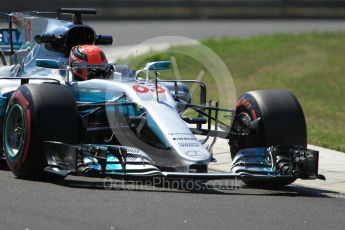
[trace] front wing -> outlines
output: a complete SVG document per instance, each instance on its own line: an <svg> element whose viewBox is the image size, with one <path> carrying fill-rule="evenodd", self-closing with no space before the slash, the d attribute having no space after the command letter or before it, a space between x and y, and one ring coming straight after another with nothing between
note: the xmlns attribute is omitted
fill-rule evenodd
<svg viewBox="0 0 345 230"><path fill-rule="evenodd" d="M111 145L85 144L75 146L57 142L47 141L45 144L45 153L47 161L46 172L62 176L66 176L70 174L75 174L83 176L100 177L108 177L116 179L147 179L159 177L169 179L213 180L234 179L269 180L283 178L320 179L326 180L323 175L318 174L318 152L313 150L295 147L289 147L273 146L269 148L254 148L241 150L233 161L231 172L227 173L220 172L212 173L172 172L161 171L154 163L147 154L131 147ZM279 158L284 154L285 166L284 170L281 169Z"/></svg>

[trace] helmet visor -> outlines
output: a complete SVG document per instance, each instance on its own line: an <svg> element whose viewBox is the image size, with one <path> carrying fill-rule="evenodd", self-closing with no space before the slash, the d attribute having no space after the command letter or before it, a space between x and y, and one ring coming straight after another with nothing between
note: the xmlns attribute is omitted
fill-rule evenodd
<svg viewBox="0 0 345 230"><path fill-rule="evenodd" d="M82 64L73 67L73 72L77 73L77 75L81 75L83 76L82 78L86 80L89 79L106 79L110 78L114 70L114 69L113 65L108 64L96 65L88 65Z"/></svg>

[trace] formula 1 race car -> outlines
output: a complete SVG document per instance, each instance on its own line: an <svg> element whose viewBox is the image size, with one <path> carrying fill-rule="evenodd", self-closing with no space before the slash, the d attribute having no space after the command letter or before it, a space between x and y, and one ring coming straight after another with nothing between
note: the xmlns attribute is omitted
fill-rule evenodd
<svg viewBox="0 0 345 230"><path fill-rule="evenodd" d="M0 30L0 56L3 65L0 69L0 120L2 145L0 155L17 178L34 179L43 175L54 178L64 178L70 174L85 176L136 179L156 178L201 180L228 179L238 178L249 184L264 184L283 185L290 184L298 178L307 179L325 179L318 172L318 152L307 148L307 135L305 118L300 104L290 92L278 90L261 90L244 93L239 99L235 110L220 108L217 102L214 107L207 103L205 83L195 80L166 80L158 79L158 72L170 68L170 61L160 61L147 63L143 69L132 71L128 66L105 64L97 68L107 68L111 71L108 77L95 76L90 79L78 82L71 72L77 68L96 68L95 66L70 66L67 59L72 47L79 45L103 45L112 44L112 37L107 35L99 35L89 26L83 24L81 16L85 14L95 14L96 10L63 8L58 10L55 18L43 17L43 13L35 12L15 13L7 14L9 28ZM230 173L208 173L208 164L214 160L211 151L214 141L210 145L205 143L212 138L222 138L228 140L230 153L233 160ZM200 86L200 104L192 104L188 84L196 84ZM198 113L196 117L182 117L182 111L190 109ZM228 124L219 118L220 112L229 118ZM74 21L61 20L67 15L73 15Z"/></svg>

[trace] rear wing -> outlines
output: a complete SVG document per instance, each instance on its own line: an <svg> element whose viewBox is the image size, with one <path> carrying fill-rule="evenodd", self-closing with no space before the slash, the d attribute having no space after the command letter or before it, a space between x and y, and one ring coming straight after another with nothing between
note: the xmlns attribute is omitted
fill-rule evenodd
<svg viewBox="0 0 345 230"><path fill-rule="evenodd" d="M27 43L34 44L35 42L34 38L37 34L41 34L47 31L47 26L49 22L48 19L55 19L55 22L52 22L52 27L57 27L69 22L61 20L61 15L72 15L74 19L72 23L78 25L82 24L82 20L81 16L84 14L96 14L96 10L92 8L61 8L54 12L38 12L34 11L24 12L19 12L0 14L6 16L6 20L3 21L8 22L8 28L4 29L0 29L0 52L6 55L11 55L20 49L23 45ZM55 15L52 17L47 17L47 15ZM101 39L103 41L100 37L97 41Z"/></svg>
<svg viewBox="0 0 345 230"><path fill-rule="evenodd" d="M21 31L18 27L20 24L20 20L14 15L16 14L8 13L1 13L1 21L7 22L9 27L5 28L0 28L0 55L3 59L5 55L12 55L21 48L24 43L23 31ZM4 15L6 18L5 20L3 17Z"/></svg>

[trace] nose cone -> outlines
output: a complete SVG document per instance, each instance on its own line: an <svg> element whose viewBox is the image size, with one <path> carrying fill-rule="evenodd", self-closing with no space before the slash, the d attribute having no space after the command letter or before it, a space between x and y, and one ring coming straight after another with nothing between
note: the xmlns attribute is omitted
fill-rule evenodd
<svg viewBox="0 0 345 230"><path fill-rule="evenodd" d="M150 115L157 124L159 124L160 133L165 136L165 137L173 148L178 154L183 159L190 162L201 163L201 162L206 163L210 161L211 155L207 149L198 141L194 135L187 126L175 109L172 108L162 103L152 102L146 102L145 107L148 111Z"/></svg>

